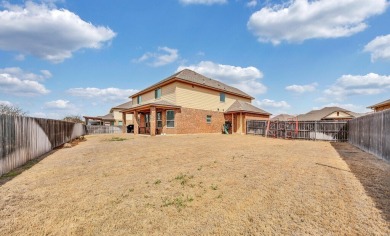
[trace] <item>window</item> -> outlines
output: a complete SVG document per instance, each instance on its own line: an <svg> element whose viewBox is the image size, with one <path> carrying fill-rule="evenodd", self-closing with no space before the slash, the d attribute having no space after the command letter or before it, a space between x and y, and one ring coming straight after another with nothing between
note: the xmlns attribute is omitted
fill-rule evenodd
<svg viewBox="0 0 390 236"><path fill-rule="evenodd" d="M174 122L175 114L173 110L169 110L166 112L167 116L167 126L168 128L172 128L175 127Z"/></svg>
<svg viewBox="0 0 390 236"><path fill-rule="evenodd" d="M220 102L225 102L225 93L221 92L220 95Z"/></svg>
<svg viewBox="0 0 390 236"><path fill-rule="evenodd" d="M162 113L161 112L157 112L157 128L162 128Z"/></svg>
<svg viewBox="0 0 390 236"><path fill-rule="evenodd" d="M142 102L142 98L143 97L139 96L137 98L137 104L141 104Z"/></svg>
<svg viewBox="0 0 390 236"><path fill-rule="evenodd" d="M122 126L123 124L123 122L122 121L118 121L118 126Z"/></svg>
<svg viewBox="0 0 390 236"><path fill-rule="evenodd" d="M211 122L211 115L207 115L206 117L206 121L209 125Z"/></svg>
<svg viewBox="0 0 390 236"><path fill-rule="evenodd" d="M155 99L157 99L161 98L161 88L159 88L155 90Z"/></svg>
<svg viewBox="0 0 390 236"><path fill-rule="evenodd" d="M149 127L150 125L150 114L145 114L145 127Z"/></svg>

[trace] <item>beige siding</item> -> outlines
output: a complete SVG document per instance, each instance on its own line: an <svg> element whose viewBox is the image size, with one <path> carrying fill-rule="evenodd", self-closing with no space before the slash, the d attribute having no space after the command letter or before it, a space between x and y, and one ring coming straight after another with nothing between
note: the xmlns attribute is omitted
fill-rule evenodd
<svg viewBox="0 0 390 236"><path fill-rule="evenodd" d="M188 108L218 111L222 112L227 110L234 102L235 100L239 100L250 103L252 101L248 98L244 98L234 95L226 94L225 98L225 102L220 102L220 92L205 88L200 87L195 85L194 86L185 83L177 82L176 93L176 104L180 106Z"/></svg>
<svg viewBox="0 0 390 236"><path fill-rule="evenodd" d="M174 103L176 102L176 96L175 92L176 86L177 83L175 82L173 83L171 83L162 87L162 95L160 99ZM155 97L155 93L153 89L152 91L151 91L141 94L142 99L142 103L140 104L143 104L151 102L156 101ZM137 97L133 97L132 100L133 104L136 105L137 103Z"/></svg>
<svg viewBox="0 0 390 236"><path fill-rule="evenodd" d="M332 119L339 118L351 118L352 116L346 113L342 112L333 112L333 113L325 117L325 119L329 119L334 118Z"/></svg>
<svg viewBox="0 0 390 236"><path fill-rule="evenodd" d="M117 121L122 121L122 113L118 112L121 110L113 109L113 113L115 121L115 125L117 125L120 123ZM133 122L133 114L126 114L126 124L132 124Z"/></svg>

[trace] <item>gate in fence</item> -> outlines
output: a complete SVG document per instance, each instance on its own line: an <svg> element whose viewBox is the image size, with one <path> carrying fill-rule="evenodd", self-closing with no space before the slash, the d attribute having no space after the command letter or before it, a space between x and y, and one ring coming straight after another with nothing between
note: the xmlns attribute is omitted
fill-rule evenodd
<svg viewBox="0 0 390 236"><path fill-rule="evenodd" d="M247 134L251 134L260 135L267 137L290 139L322 140L331 141L348 141L348 125L347 121L278 121L270 121L248 120L246 126L247 124Z"/></svg>

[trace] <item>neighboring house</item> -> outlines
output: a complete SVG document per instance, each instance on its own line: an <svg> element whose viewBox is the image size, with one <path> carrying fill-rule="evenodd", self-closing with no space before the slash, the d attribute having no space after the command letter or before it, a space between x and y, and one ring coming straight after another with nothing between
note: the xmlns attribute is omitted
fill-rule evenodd
<svg viewBox="0 0 390 236"><path fill-rule="evenodd" d="M142 133L146 133L151 135L162 134L180 134L203 133L221 133L222 127L225 123L230 123L229 133L238 133L242 134L246 132L246 121L255 119L258 120L268 120L271 114L250 104L253 97L236 88L227 85L223 83L206 77L191 70L185 69L131 96L133 104L131 108L122 110L122 115L129 114L133 114L136 119L133 119L135 134Z"/></svg>
<svg viewBox="0 0 390 236"><path fill-rule="evenodd" d="M122 115L121 110L126 109L128 109L132 107L132 101L130 101L125 103L124 103L114 107L110 109L110 113L114 115L113 116L115 120L115 125L120 126L124 125L123 124L123 119ZM127 114L126 117L126 122L124 122L128 125L133 124L133 115L131 114Z"/></svg>
<svg viewBox="0 0 390 236"><path fill-rule="evenodd" d="M287 114L280 114L270 119L273 121L290 121L294 119L295 119L296 116L291 115Z"/></svg>
<svg viewBox="0 0 390 236"><path fill-rule="evenodd" d="M367 107L368 108L369 108L375 111L376 112L382 111L385 110L390 109L390 99L385 101L384 101L374 105Z"/></svg>
<svg viewBox="0 0 390 236"><path fill-rule="evenodd" d="M115 126L122 126L123 124L123 117L121 112L119 112L123 109L127 109L131 107L132 105L132 101L128 101L130 102L127 102L111 108L109 113L103 116L98 116L94 117L90 116L84 116L85 122L88 125L96 125ZM133 123L133 118L132 114L127 114L126 117L126 124L128 125Z"/></svg>
<svg viewBox="0 0 390 236"><path fill-rule="evenodd" d="M297 117L298 121L311 121L330 120L328 121L337 120L348 120L361 116L361 114L355 113L345 109L338 107L326 107L319 110L313 110L305 114L298 115Z"/></svg>
<svg viewBox="0 0 390 236"><path fill-rule="evenodd" d="M85 124L88 125L98 125L113 126L115 125L115 121L114 117L112 113L110 113L103 116L95 116L97 117L89 116L83 116L85 120Z"/></svg>

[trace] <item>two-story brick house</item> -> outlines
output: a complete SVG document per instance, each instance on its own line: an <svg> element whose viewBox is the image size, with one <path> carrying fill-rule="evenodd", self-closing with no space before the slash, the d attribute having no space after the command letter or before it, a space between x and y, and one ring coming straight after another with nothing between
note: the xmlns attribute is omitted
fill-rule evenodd
<svg viewBox="0 0 390 236"><path fill-rule="evenodd" d="M251 104L253 97L236 88L227 85L219 81L208 78L191 70L185 69L131 96L133 107L122 110L122 115L133 114L134 134L143 133L152 135L161 134L180 134L203 133L221 133L223 125L226 121L232 123L228 133L245 133L246 120L268 120L271 114Z"/></svg>

